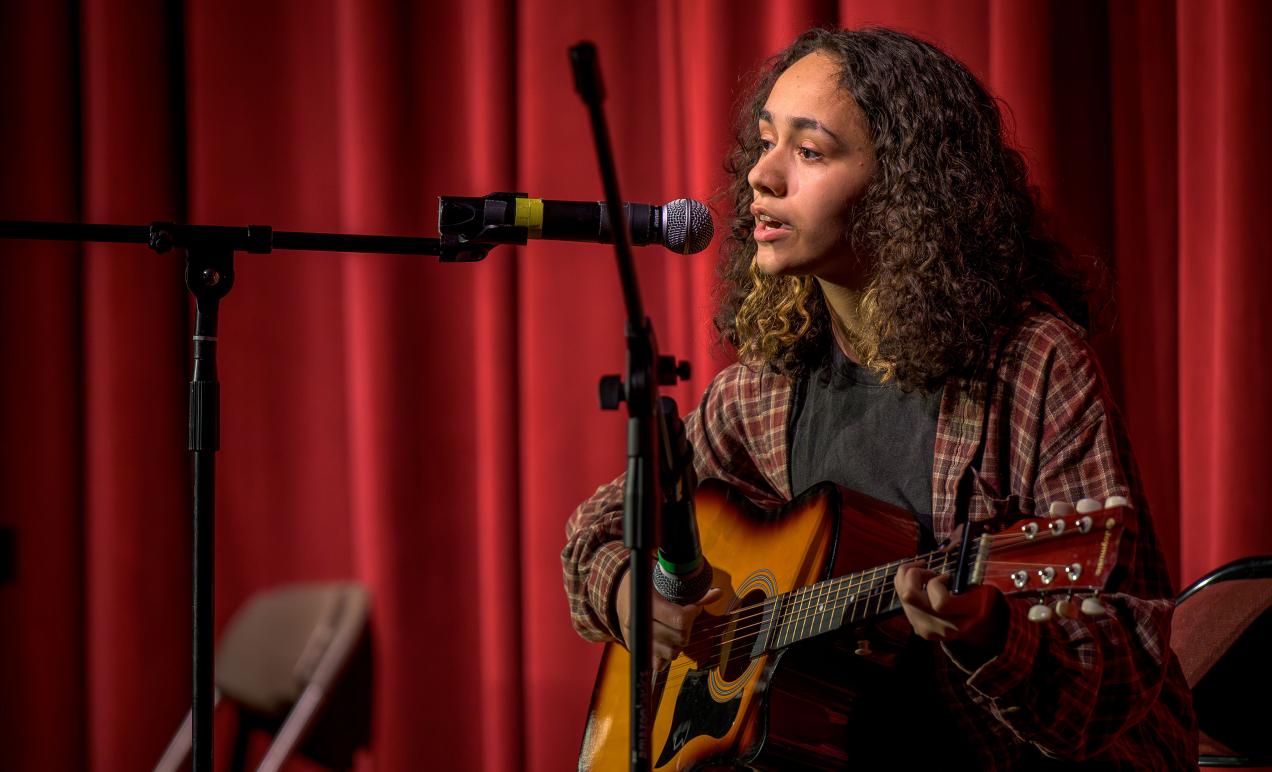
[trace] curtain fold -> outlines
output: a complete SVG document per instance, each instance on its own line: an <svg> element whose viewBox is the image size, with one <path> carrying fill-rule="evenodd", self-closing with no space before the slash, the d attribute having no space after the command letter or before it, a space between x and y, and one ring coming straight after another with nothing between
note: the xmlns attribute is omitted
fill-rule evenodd
<svg viewBox="0 0 1272 772"><path fill-rule="evenodd" d="M1113 164L1111 169L1113 238L1111 261L1119 277L1115 292L1115 352L1103 359L1106 367L1120 376L1121 404L1135 441L1135 449L1158 532L1177 584L1202 574L1209 566L1193 564L1181 575L1180 443L1179 360L1179 287L1178 263L1179 193L1176 160L1178 135L1175 17L1152 2L1110 4L1110 70ZM1205 523L1205 518L1191 518L1191 523Z"/></svg>
<svg viewBox="0 0 1272 772"><path fill-rule="evenodd" d="M90 244L83 247L83 419L87 693L89 757L139 769L154 763L153 748L176 728L190 695L191 524L181 513L190 506L190 462L174 450L187 442L187 395L174 375L186 368L187 310L182 254L156 254L139 246ZM139 3L136 18L120 17L106 1L81 4L82 215L85 222L136 222L184 219L183 122L168 117L181 113L170 78L180 79L182 73L170 69L180 47L168 38L169 22L163 2ZM154 709L155 721L135 721L121 706L142 699ZM162 41L161 45L139 45L142 40ZM123 184L129 178L146 184Z"/></svg>
<svg viewBox="0 0 1272 772"><path fill-rule="evenodd" d="M1272 373L1265 360L1272 324L1266 312L1265 291L1272 279L1272 250L1264 233L1269 200L1267 181L1272 159L1266 140L1272 127L1272 57L1262 33L1272 25L1272 7L1258 2L1207 3L1193 0L1177 7L1179 273L1179 318L1180 487L1183 573L1186 579L1239 555L1268 551L1272 532L1264 506L1248 500L1266 478L1267 458L1263 439L1272 416L1272 408L1263 397L1272 386Z"/></svg>
<svg viewBox="0 0 1272 772"><path fill-rule="evenodd" d="M1272 552L1272 532L1256 496L1272 427L1263 299L1272 283L1261 219L1269 199L1272 57L1259 34L1272 26L1272 9L1259 2L1051 2L899 0L595 3L537 0L164 3L160 0L0 3L0 218L142 223L155 219L331 232L435 235L436 196L518 191L550 199L595 200L601 187L586 111L572 87L566 49L585 37L598 43L623 197L647 203L718 196L741 93L762 63L809 25L892 25L934 40L962 60L1003 100L1058 232L1077 253L1106 259L1116 270L1116 310L1095 342L1126 417L1163 547L1179 585L1236 556ZM600 650L571 631L558 573L564 521L574 506L625 466L625 415L597 409L596 379L624 369L623 308L610 248L538 241L494 250L481 264L439 264L434 258L282 252L236 257L237 285L221 305L222 451L217 455L217 630L252 593L286 582L356 578L373 595L374 741L358 769L564 769L574 762ZM10 364L0 385L0 524L17 534L17 579L0 590L0 769L130 770L152 766L189 705L189 465L185 434L191 304L182 284L183 255L156 255L142 247L0 241L0 347ZM693 361L692 379L667 391L688 412L726 358L711 329L715 252L728 228L727 203L712 249L692 258L638 247L637 270L662 351Z"/></svg>
<svg viewBox="0 0 1272 772"><path fill-rule="evenodd" d="M16 582L0 585L0 708L0 768L31 769L42 763L59 770L83 769L86 760L85 609L82 369L81 253L77 245L49 242L0 245L0 288L0 341L5 377L0 378L0 490L4 490L0 526L13 536ZM0 50L0 91L11 104L0 121L0 147L4 148L0 170L0 218L21 215L31 218L80 220L79 181L78 13L70 4L0 4L0 30L24 30L19 37L6 32Z"/></svg>

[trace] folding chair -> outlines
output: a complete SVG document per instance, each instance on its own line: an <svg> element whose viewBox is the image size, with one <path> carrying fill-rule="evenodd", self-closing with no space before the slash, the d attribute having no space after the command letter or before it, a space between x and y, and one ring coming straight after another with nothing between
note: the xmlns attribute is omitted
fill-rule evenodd
<svg viewBox="0 0 1272 772"><path fill-rule="evenodd" d="M1272 556L1254 556L1228 563L1195 582L1179 596L1172 626L1172 644L1192 692L1200 729L1200 766L1272 766L1272 731L1266 699L1272 690Z"/></svg>
<svg viewBox="0 0 1272 772"><path fill-rule="evenodd" d="M370 681L370 651L366 633L370 605L367 591L354 582L287 586L255 595L234 615L220 639L215 656L216 703L233 703L239 720L231 769L244 769L251 732L262 729L274 737L256 771L275 772L296 751L331 769L351 769L355 749L369 745ZM156 772L178 772L186 761L191 749L192 721L189 713L156 767Z"/></svg>

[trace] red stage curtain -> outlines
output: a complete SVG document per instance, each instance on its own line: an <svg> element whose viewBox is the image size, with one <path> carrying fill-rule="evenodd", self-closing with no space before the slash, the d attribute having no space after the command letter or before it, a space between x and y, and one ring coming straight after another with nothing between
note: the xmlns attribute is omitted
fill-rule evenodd
<svg viewBox="0 0 1272 772"><path fill-rule="evenodd" d="M1272 422L1264 297L1272 286L1272 255L1261 233L1272 161L1272 53L1261 39L1272 26L1272 6L1257 2L1019 2L1015 0L587 3L545 0L447 2L67 1L0 4L0 218L142 223L156 219L301 230L434 235L437 196L518 190L556 199L597 199L601 190L585 112L571 86L565 49L583 37L598 42L623 193L631 201L710 196L717 188L742 79L807 25L880 23L910 30L945 45L1003 98L1059 231L1079 253L1103 256L1117 267L1117 320L1098 345L1129 422L1165 549L1181 586L1228 559L1272 551L1260 490ZM365 769L564 769L573 763L599 650L570 630L557 563L567 513L623 465L624 416L596 410L596 377L623 369L622 312L611 252L602 246L537 243L464 266L406 257L288 253L238 256L236 288L222 304L223 447L218 457L217 627L254 591L288 581L357 577L374 593L375 729ZM133 770L152 766L188 705L189 542L185 399L190 311L179 257L136 248L0 242L0 346L7 364L0 390L0 524L16 531L18 580L0 588L0 769ZM694 360L694 379L672 393L688 410L723 359L709 328L714 251L688 260L653 248L637 250L643 289L664 350Z"/></svg>

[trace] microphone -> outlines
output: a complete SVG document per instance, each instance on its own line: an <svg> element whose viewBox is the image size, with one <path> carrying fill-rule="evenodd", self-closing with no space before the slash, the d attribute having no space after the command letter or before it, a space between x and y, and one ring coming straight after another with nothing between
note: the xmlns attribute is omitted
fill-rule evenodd
<svg viewBox="0 0 1272 772"><path fill-rule="evenodd" d="M664 480L665 489L661 520L661 539L652 578L655 589L667 600L678 605L684 605L698 601L711 587L713 571L702 552L697 528L693 497L697 482L693 461L693 451L688 441L674 401L667 397L661 397L660 401L664 422L663 426L674 454L669 470L672 475Z"/></svg>
<svg viewBox="0 0 1272 772"><path fill-rule="evenodd" d="M605 202L562 201L531 198L522 193L493 193L484 197L439 197L438 229L442 235L458 237L460 241L495 244L526 244L528 238L613 244L613 234ZM671 250L683 254L698 253L708 247L713 235L713 226L707 206L701 202L682 198L660 205L624 203L631 244L640 246L659 243Z"/></svg>

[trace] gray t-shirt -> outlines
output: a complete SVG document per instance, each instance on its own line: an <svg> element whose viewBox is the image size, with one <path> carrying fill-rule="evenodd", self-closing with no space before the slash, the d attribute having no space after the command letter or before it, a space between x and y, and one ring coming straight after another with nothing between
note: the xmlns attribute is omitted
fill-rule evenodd
<svg viewBox="0 0 1272 772"><path fill-rule="evenodd" d="M893 383L883 384L874 372L851 361L835 345L832 360L801 379L796 390L790 427L790 470L793 493L797 494L824 479L914 512L922 534L920 549L932 549L931 481L940 393L904 392Z"/></svg>

